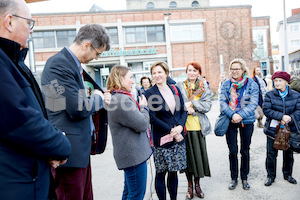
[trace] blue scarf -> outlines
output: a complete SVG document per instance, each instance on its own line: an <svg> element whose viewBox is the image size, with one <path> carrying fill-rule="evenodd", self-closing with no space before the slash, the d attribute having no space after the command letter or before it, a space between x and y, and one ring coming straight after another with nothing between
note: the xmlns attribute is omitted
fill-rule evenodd
<svg viewBox="0 0 300 200"><path fill-rule="evenodd" d="M283 101L286 99L283 99L287 96L288 92L288 86L286 86L286 90L283 92L282 92L279 90L278 89L279 94Z"/></svg>

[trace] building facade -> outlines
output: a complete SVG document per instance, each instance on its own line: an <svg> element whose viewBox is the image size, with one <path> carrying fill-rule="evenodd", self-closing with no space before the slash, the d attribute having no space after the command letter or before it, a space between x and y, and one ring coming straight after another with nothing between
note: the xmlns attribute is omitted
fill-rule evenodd
<svg viewBox="0 0 300 200"><path fill-rule="evenodd" d="M209 0L163 0L126 0L126 5L128 10L141 9L149 9L147 10L155 9L159 9L164 8L162 9L170 8L168 9L181 8L191 8L206 7L210 5L210 4Z"/></svg>
<svg viewBox="0 0 300 200"><path fill-rule="evenodd" d="M299 54L300 46L300 8L298 8L292 10L292 16L288 18L287 19L287 25L286 29L287 39L287 45L289 57L289 64L288 66L290 70L300 68L300 58ZM280 36L280 41L279 45L280 53L280 62L281 70L284 64L284 54L285 50L284 29L283 20L278 23L277 31L279 32Z"/></svg>
<svg viewBox="0 0 300 200"><path fill-rule="evenodd" d="M186 79L185 68L189 62L196 61L201 64L203 74L209 82L213 91L217 89L220 75L223 71L227 76L229 72L228 66L231 60L238 57L244 59L251 70L261 64L260 60L268 58L271 54L270 30L268 17L252 18L251 13L251 6L247 5L238 5L240 6L179 8L169 9L109 11L70 13L40 14L32 15L36 23L32 37L34 49L37 78L41 72L47 59L59 51L65 46L70 45L80 27L86 24L93 23L101 24L107 28L112 40L111 51L103 52L98 60L94 60L86 65L86 69L103 88L106 84L106 79L111 67L117 64L129 66L134 74L137 84L142 76L150 76L149 68L154 61L166 61L171 69L171 76L177 81ZM260 46L254 44L253 31L262 29L264 33L263 48L263 57L253 57L254 47Z"/></svg>

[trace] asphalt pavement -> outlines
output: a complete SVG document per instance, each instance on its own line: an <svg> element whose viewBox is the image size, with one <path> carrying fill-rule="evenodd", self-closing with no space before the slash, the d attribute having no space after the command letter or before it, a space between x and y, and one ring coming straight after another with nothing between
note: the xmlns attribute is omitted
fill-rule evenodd
<svg viewBox="0 0 300 200"><path fill-rule="evenodd" d="M265 169L266 147L266 137L263 132L262 128L257 128L256 123L250 148L250 172L248 177L248 181L251 187L249 191L243 190L240 179L236 190L228 190L228 186L231 180L230 175L228 155L228 150L225 137L218 137L211 133L206 138L207 148L211 173L211 177L206 177L200 180L200 184L207 200L265 200L300 200L300 154L294 154L294 167L293 176L299 183L295 185L291 184L283 179L282 168L282 152L279 150L277 161L277 177L272 185L268 187L264 186L264 182L267 174ZM95 200L121 200L122 196L124 177L123 171L117 169L113 156L113 150L110 132L105 152L100 155L91 156L92 174L94 197ZM148 171L147 190L144 200L158 200L154 187L154 181L155 169L152 156L148 161ZM187 189L187 181L184 174L178 174L179 182L177 200L185 200ZM215 123L216 119L219 114L219 106L218 101L213 101L213 105L211 111L207 114L213 127ZM193 199L199 199L197 196Z"/></svg>

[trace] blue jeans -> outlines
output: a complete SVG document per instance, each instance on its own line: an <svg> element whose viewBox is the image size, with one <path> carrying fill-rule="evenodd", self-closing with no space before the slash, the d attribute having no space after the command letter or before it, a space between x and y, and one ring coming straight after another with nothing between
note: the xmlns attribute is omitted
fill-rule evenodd
<svg viewBox="0 0 300 200"><path fill-rule="evenodd" d="M249 173L250 165L250 155L249 153L251 141L253 130L254 129L253 124L244 124L243 128L241 124L238 124L230 123L227 131L226 136L227 143L229 150L229 159L230 163L231 179L233 180L237 180L238 176L238 161L237 156L238 152L237 137L238 130L239 128L240 135L241 149L240 147L241 159L241 165L240 169L241 177L242 180L247 180L247 177Z"/></svg>
<svg viewBox="0 0 300 200"><path fill-rule="evenodd" d="M266 162L267 176L273 180L276 178L277 159L278 151L278 150L273 148L274 140L268 137L267 138L267 155ZM292 175L294 159L293 156L293 151L289 149L285 150L287 151L282 151L283 153L283 165L282 170L284 177L290 176Z"/></svg>
<svg viewBox="0 0 300 200"><path fill-rule="evenodd" d="M146 191L147 177L147 166L146 161L138 165L124 169L124 180L125 178L124 184L124 188L123 193L122 200L143 200Z"/></svg>

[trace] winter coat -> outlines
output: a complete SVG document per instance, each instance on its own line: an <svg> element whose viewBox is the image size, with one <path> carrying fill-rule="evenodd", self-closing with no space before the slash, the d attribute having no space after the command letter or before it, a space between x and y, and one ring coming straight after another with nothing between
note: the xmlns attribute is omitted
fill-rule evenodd
<svg viewBox="0 0 300 200"><path fill-rule="evenodd" d="M123 169L134 166L140 164L149 159L152 153L149 139L146 132L149 125L149 115L148 108L142 105L139 110L135 102L131 99L129 95L118 93L112 95L111 103L108 107L108 121L112 137L113 147L113 153L115 161L117 165L118 169Z"/></svg>
<svg viewBox="0 0 300 200"><path fill-rule="evenodd" d="M71 154L71 146L67 138L63 135L61 131L55 128L48 122L41 93L37 84L30 71L24 63L24 59L26 54L26 49L20 51L20 44L0 37L0 89L1 93L0 104L1 117L0 126L0 199L16 199L44 200L49 199L50 177L50 170L49 159L64 160Z"/></svg>
<svg viewBox="0 0 300 200"><path fill-rule="evenodd" d="M265 125L264 132L267 136L269 136L274 139L275 135L275 127L270 127L271 120L273 119L279 121L281 121L283 115L290 115L288 116L294 115L296 121L300 121L300 94L289 87L288 88L288 93L284 101L282 99L277 89L274 89L266 93L265 99L263 103L263 107L262 108L264 113L267 118ZM293 119L288 125L289 125L292 132L296 132L296 128L294 124L294 123Z"/></svg>
<svg viewBox="0 0 300 200"><path fill-rule="evenodd" d="M243 87L245 87L243 94L243 98L241 101L241 110L237 111L232 110L229 106L229 94L231 83L231 79L226 80L222 85L222 87L220 97L220 101L221 111L223 112L231 119L234 114L236 113L240 115L243 118L242 121L243 124L250 124L255 122L255 109L257 108L258 102L258 96L259 92L258 89L258 85L251 78L247 77L247 85Z"/></svg>
<svg viewBox="0 0 300 200"><path fill-rule="evenodd" d="M199 100L192 100L193 107L195 110L195 114L194 112L193 116L198 116L201 127L201 132L203 136L205 136L212 132L211 124L208 118L205 113L209 112L211 108L212 104L211 98L213 95L208 86L207 83L204 82L205 91L204 92L201 96ZM184 101L185 103L189 101L188 98L188 94L184 86L184 82L180 82L175 85L180 89Z"/></svg>

